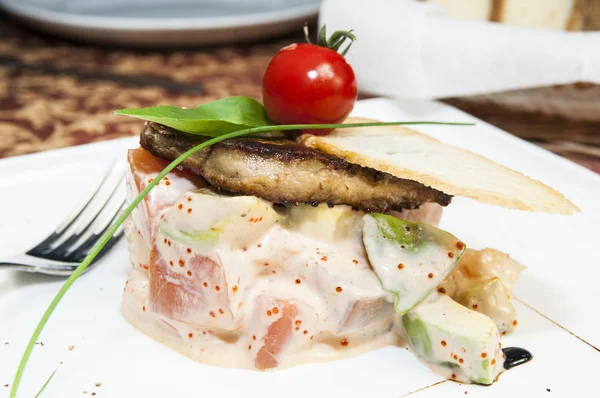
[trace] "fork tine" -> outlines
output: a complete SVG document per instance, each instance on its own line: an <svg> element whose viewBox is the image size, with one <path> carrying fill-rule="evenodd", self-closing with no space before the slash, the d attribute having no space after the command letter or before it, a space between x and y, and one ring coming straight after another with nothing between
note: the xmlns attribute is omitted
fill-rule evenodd
<svg viewBox="0 0 600 398"><path fill-rule="evenodd" d="M110 239L103 248L98 254L90 265L90 266L94 264L104 256L118 241L122 236L124 230L122 226L121 226ZM83 260L87 254L87 252L86 252L81 255L81 257L76 261L79 262L83 261Z"/></svg>
<svg viewBox="0 0 600 398"><path fill-rule="evenodd" d="M57 246L53 248L50 246L44 251L42 251L41 256L57 260L61 260L69 250L72 245L77 242L80 237L91 227L108 204L115 195L116 192L123 180L124 171L123 171L116 182L110 190L110 194L96 205L93 211L87 212L91 214L77 218L73 226L75 230L72 235L62 242Z"/></svg>
<svg viewBox="0 0 600 398"><path fill-rule="evenodd" d="M71 227L75 221L79 218L88 207L107 180L112 171L116 168L118 163L116 158L103 176L100 182L85 199L75 209L52 233L37 245L28 251L26 254L37 256L44 252L47 247L52 243L59 239L69 227Z"/></svg>
<svg viewBox="0 0 600 398"><path fill-rule="evenodd" d="M86 240L80 243L77 247L71 248L71 252L67 254L66 259L68 261L76 261L80 258L85 257L85 256L89 250L97 241L110 227L113 223L118 217L125 207L126 201L124 200L115 212L112 217L107 217L106 221L98 229L97 227L97 232L92 233Z"/></svg>

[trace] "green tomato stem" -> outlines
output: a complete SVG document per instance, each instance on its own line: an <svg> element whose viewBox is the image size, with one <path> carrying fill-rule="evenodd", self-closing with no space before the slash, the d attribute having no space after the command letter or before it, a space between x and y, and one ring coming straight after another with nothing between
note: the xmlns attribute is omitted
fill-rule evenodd
<svg viewBox="0 0 600 398"><path fill-rule="evenodd" d="M473 125L473 123L455 123L417 121L413 122L379 122L336 124L309 124L287 125L264 126L251 128L228 133L208 140L190 149L178 157L162 170L148 185L129 205L92 248L89 253L65 282L49 305L34 331L24 352L15 376L9 398L15 398L26 366L36 342L53 312L68 290L91 263L134 209L153 188L157 184L170 172L183 162L186 158L199 151L221 141L252 134L276 131L327 129L361 127L428 124L441 125Z"/></svg>
<svg viewBox="0 0 600 398"><path fill-rule="evenodd" d="M345 49L341 53L342 56L345 56L348 51L353 43L356 39L356 37L352 32L352 30L348 31L339 30L333 33L329 39L327 38L326 29L326 25L323 25L319 31L316 45L330 49L338 52L342 44L349 38L350 42ZM304 30L305 39L308 44L313 44L310 39L308 27L305 23L303 30Z"/></svg>

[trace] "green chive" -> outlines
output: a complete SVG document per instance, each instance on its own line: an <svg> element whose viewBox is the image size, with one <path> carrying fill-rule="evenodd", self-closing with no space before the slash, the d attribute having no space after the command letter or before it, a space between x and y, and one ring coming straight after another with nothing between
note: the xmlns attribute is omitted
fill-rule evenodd
<svg viewBox="0 0 600 398"><path fill-rule="evenodd" d="M15 376L9 398L15 398L26 366L34 346L46 324L56 307L71 286L85 270L103 248L117 230L136 207L158 182L187 158L197 152L221 141L252 134L276 131L282 131L347 128L360 127L370 127L400 125L418 125L422 124L462 126L473 125L473 123L455 123L417 121L413 122L380 122L337 124L306 124L263 126L230 132L208 140L196 146L182 154L161 171L143 191L135 198L118 218L98 241L60 289L43 315L29 341L21 360ZM42 389L47 385L53 375L52 374Z"/></svg>

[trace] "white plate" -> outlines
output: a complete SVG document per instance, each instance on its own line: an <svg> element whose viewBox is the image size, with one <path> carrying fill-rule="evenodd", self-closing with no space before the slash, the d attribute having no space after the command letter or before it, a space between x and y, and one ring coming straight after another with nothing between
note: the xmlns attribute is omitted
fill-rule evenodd
<svg viewBox="0 0 600 398"><path fill-rule="evenodd" d="M478 121L476 127L418 126L419 130L453 144L482 154L552 185L581 207L582 213L569 217L535 214L486 206L457 197L443 215L442 226L475 248L495 247L510 253L518 260L529 266L517 284L515 305L519 313L519 323L516 332L505 339L504 344L524 347L533 351L534 361L505 373L493 387L469 386L448 382L425 388L442 380L402 349L389 347L347 360L301 366L281 371L264 373L211 367L193 362L141 334L127 323L118 313L122 290L129 268L125 243L121 242L97 267L77 281L54 313L34 350L22 384L21 397L32 397L54 369L59 369L42 396L62 398L89 396L94 391L97 397L186 397L190 396L223 397L376 397L397 398L425 387L410 398L464 396L465 391L478 397L591 397L596 386L600 339L598 227L600 223L600 177L568 161L520 140L455 109L438 103L375 99L361 102L356 107L355 115L388 120L415 120ZM45 236L78 201L115 156L123 156L126 148L138 146L135 138L118 140L0 160L0 254L10 255L28 248ZM7 397L12 379L26 342L44 310L62 283L62 279L20 273L0 273L0 397Z"/></svg>
<svg viewBox="0 0 600 398"><path fill-rule="evenodd" d="M0 6L31 27L67 38L98 43L137 46L143 47L209 45L230 42L242 42L267 38L302 28L304 23L312 21L316 16L319 8L320 0L108 0L0 0Z"/></svg>

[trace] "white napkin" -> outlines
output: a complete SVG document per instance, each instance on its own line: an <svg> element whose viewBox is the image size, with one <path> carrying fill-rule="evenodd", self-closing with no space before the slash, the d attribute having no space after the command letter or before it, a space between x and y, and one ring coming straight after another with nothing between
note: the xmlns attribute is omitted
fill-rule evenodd
<svg viewBox="0 0 600 398"><path fill-rule="evenodd" d="M600 32L567 32L517 27L494 23L451 19L437 5L409 0L326 0L321 4L320 25L326 24L329 34L338 29L353 29L358 38L347 55L347 59L354 68L361 90L370 93L397 97L430 98L441 98L578 82L600 83Z"/></svg>

